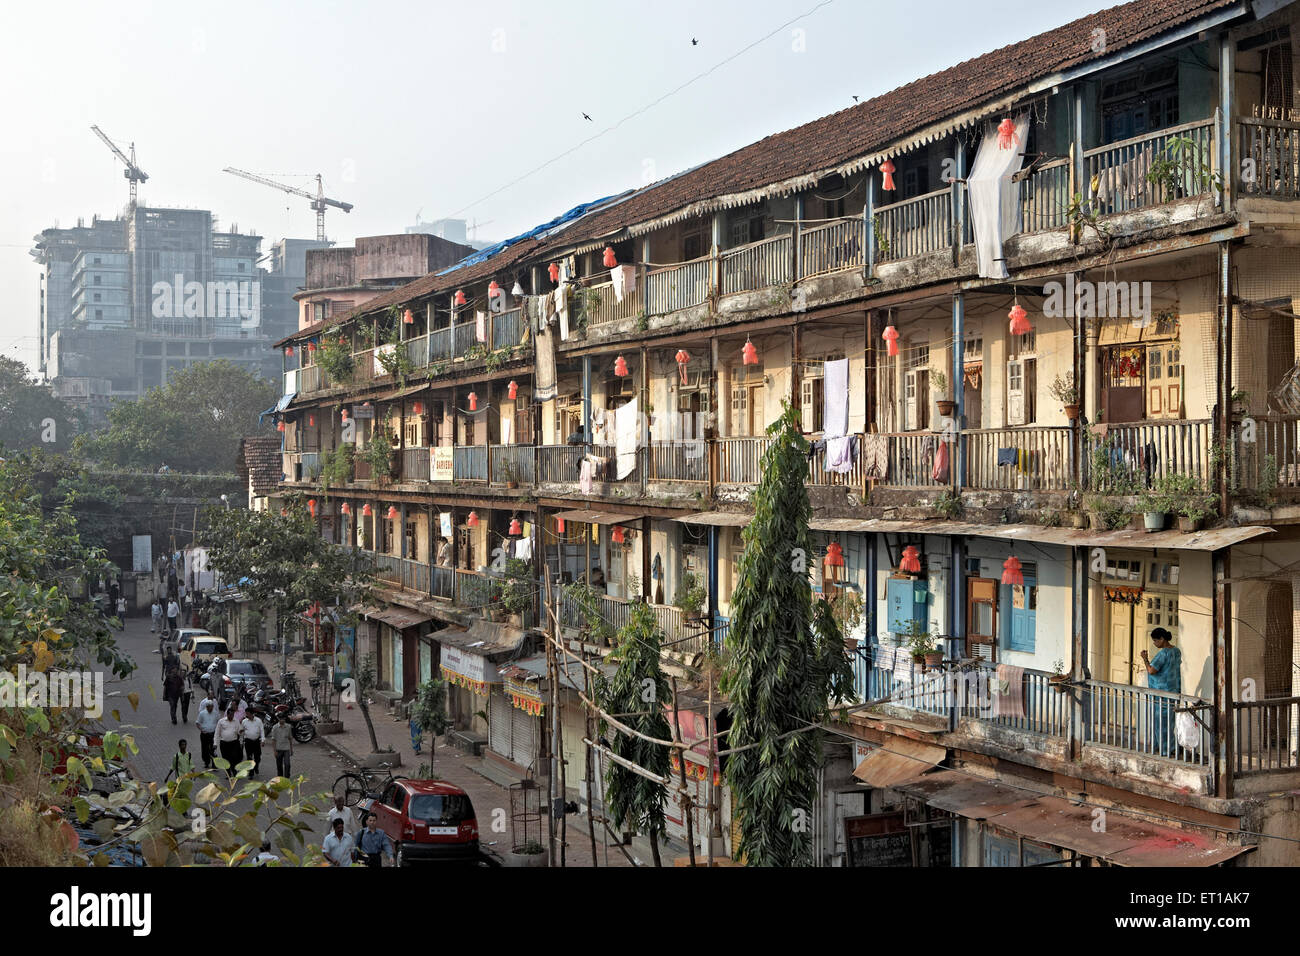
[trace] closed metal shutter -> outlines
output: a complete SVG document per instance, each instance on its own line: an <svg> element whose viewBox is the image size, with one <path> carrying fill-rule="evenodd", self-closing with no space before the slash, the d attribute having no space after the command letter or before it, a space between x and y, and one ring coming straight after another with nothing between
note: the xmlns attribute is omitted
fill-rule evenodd
<svg viewBox="0 0 1300 956"><path fill-rule="evenodd" d="M503 693L497 691L492 693L489 699L489 745L492 750L511 760L512 719L511 715L512 707Z"/></svg>
<svg viewBox="0 0 1300 956"><path fill-rule="evenodd" d="M512 749L514 762L527 769L533 770L535 775L540 768L536 767L538 748L538 732L539 718L511 705L510 706L512 725Z"/></svg>

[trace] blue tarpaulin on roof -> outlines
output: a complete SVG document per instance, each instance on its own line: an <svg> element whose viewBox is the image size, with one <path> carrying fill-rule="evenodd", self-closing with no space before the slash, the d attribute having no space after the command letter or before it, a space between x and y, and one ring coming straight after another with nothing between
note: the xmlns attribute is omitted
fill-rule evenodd
<svg viewBox="0 0 1300 956"><path fill-rule="evenodd" d="M296 396L296 392L290 392L280 397L276 404L259 414L259 425L261 425L266 416L274 414L283 411L292 401Z"/></svg>
<svg viewBox="0 0 1300 956"><path fill-rule="evenodd" d="M579 218L589 212L614 200L620 201L630 195L635 190L629 190L623 193L609 196L576 206L557 217L528 231L480 250L437 274L445 275L464 267L471 266L487 260L513 245L527 239L538 237L551 230Z"/></svg>

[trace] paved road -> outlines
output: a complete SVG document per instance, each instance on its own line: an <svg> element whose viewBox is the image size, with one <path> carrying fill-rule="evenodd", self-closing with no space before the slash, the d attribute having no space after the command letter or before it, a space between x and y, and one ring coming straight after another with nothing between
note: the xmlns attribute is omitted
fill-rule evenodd
<svg viewBox="0 0 1300 956"><path fill-rule="evenodd" d="M193 723L198 707L190 707L190 724L172 724L168 704L163 700L157 637L150 633L149 618L128 618L125 630L118 635L119 646L137 662L135 674L123 681L106 681L105 726L133 734L139 752L130 762L135 775L141 779L161 781L166 777L179 740L185 738L198 766L199 734ZM302 791L308 794L330 790L336 777L347 768L317 740L307 744L295 743L292 772L307 778ZM274 776L275 762L268 742L264 749L261 780ZM126 695L133 690L139 694L139 707L133 712ZM310 820L319 840L325 836L323 820ZM116 723L109 712L115 709L121 714L121 725ZM194 704L202 697L201 692L195 695Z"/></svg>

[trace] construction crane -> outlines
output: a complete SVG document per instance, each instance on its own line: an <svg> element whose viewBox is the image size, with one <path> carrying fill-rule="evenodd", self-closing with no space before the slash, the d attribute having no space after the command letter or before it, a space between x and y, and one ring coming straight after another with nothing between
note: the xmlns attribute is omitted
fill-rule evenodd
<svg viewBox="0 0 1300 956"><path fill-rule="evenodd" d="M352 204L325 197L323 193L322 175L316 174L317 189L315 194L305 190L283 184L262 176L232 167L227 167L222 171L251 181L275 188L294 195L309 199L311 207L315 210L317 217L317 240L321 242L326 241L324 218L327 207L339 208L344 212L350 212L353 208Z"/></svg>
<svg viewBox="0 0 1300 956"><path fill-rule="evenodd" d="M129 144L130 153L129 157L96 125L91 125L91 130L101 139L126 167L123 174L129 181L131 207L136 206L137 194L137 182L147 182L149 177L136 163L136 159L134 143Z"/></svg>

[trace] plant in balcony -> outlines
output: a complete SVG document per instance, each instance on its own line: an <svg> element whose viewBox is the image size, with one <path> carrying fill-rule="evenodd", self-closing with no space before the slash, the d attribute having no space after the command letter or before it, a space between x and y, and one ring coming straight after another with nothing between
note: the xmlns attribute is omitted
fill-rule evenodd
<svg viewBox="0 0 1300 956"><path fill-rule="evenodd" d="M1049 393L1055 398L1062 403L1065 416L1068 420L1073 421L1078 419L1080 412L1078 392L1073 372L1069 371L1062 375L1057 375L1049 387Z"/></svg>
<svg viewBox="0 0 1300 956"><path fill-rule="evenodd" d="M1070 680L1070 676L1066 671L1063 659L1059 658L1052 663L1052 672L1049 678L1050 683L1056 691L1062 693L1066 690L1066 686Z"/></svg>
<svg viewBox="0 0 1300 956"><path fill-rule="evenodd" d="M505 610L512 615L521 615L532 609L535 587L531 575L531 566L528 561L517 558L506 558L505 573L500 590L500 601Z"/></svg>
<svg viewBox="0 0 1300 956"><path fill-rule="evenodd" d="M411 360L404 344L400 340L399 326L394 324L386 338L385 345L390 347L376 353L378 359L386 374L394 377L401 386L405 387L408 377L415 372L415 365Z"/></svg>
<svg viewBox="0 0 1300 956"><path fill-rule="evenodd" d="M850 636L856 631L862 620L864 607L861 593L851 588L841 588L838 594L830 601L832 612L847 646L856 647L857 639Z"/></svg>
<svg viewBox="0 0 1300 956"><path fill-rule="evenodd" d="M1249 410L1250 398L1249 393L1239 389L1235 389L1231 394L1230 399L1232 406L1232 411L1234 415L1243 415L1247 414Z"/></svg>
<svg viewBox="0 0 1300 956"><path fill-rule="evenodd" d="M937 631L933 636L928 629L927 621L915 619L908 620L908 625L904 634L905 642L911 652L913 661L917 663L924 663L927 655L937 653L938 641Z"/></svg>
<svg viewBox="0 0 1300 956"><path fill-rule="evenodd" d="M517 474L512 462L508 461L503 461L496 476L505 486L508 489L516 489L518 486Z"/></svg>
<svg viewBox="0 0 1300 956"><path fill-rule="evenodd" d="M947 520L957 520L964 512L964 503L960 495L953 491L949 490L942 493L935 501L933 505L936 512Z"/></svg>
<svg viewBox="0 0 1300 956"><path fill-rule="evenodd" d="M391 436L391 422L386 417L383 422L377 425L365 447L360 453L361 458L370 465L373 479L377 480L392 477L396 460L396 455Z"/></svg>
<svg viewBox="0 0 1300 956"><path fill-rule="evenodd" d="M1163 530L1168 514L1173 508L1169 498L1157 484L1154 488L1143 491L1137 498L1137 509L1143 516L1145 530L1149 533Z"/></svg>
<svg viewBox="0 0 1300 956"><path fill-rule="evenodd" d="M324 343L317 353L317 362L332 382L345 383L352 381L355 368L354 358L350 346L340 342L336 336L328 333L324 336Z"/></svg>
<svg viewBox="0 0 1300 956"><path fill-rule="evenodd" d="M935 400L940 416L947 417L952 415L956 405L955 401L949 396L948 378L943 370L932 367L929 371L930 386L939 397Z"/></svg>
<svg viewBox="0 0 1300 956"><path fill-rule="evenodd" d="M354 446L349 443L343 443L332 450L322 454L321 459L320 484L322 495L328 500L329 488L353 481L354 457Z"/></svg>
<svg viewBox="0 0 1300 956"><path fill-rule="evenodd" d="M495 371L500 369L505 363L510 354L510 349L490 350L484 355L485 365L489 371Z"/></svg>
<svg viewBox="0 0 1300 956"><path fill-rule="evenodd" d="M681 579L675 593L675 606L682 610L687 621L697 621L703 618L703 609L707 594L704 584L693 572L685 572Z"/></svg>
<svg viewBox="0 0 1300 956"><path fill-rule="evenodd" d="M580 290L578 297L582 320L589 325L598 321L598 314L603 301L601 291L596 288L585 288Z"/></svg>
<svg viewBox="0 0 1300 956"><path fill-rule="evenodd" d="M1085 496L1085 507L1089 516L1090 525L1093 530L1116 530L1124 527L1129 521L1129 512L1123 502L1114 500L1105 495L1096 494Z"/></svg>

